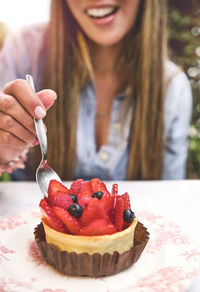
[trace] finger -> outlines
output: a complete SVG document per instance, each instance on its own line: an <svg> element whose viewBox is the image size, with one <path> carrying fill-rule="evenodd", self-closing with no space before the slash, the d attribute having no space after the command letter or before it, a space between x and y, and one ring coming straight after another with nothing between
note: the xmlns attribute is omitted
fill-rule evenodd
<svg viewBox="0 0 200 292"><path fill-rule="evenodd" d="M46 111L45 107L39 97L34 91L31 87L26 80L21 79L17 79L7 84L3 89L4 93L15 97L18 101L31 115L37 119L41 119L45 117L46 113Z"/></svg>
<svg viewBox="0 0 200 292"><path fill-rule="evenodd" d="M35 141L36 137L31 132L27 130L11 116L4 113L0 112L0 129L10 133L14 135L16 137L21 140L29 146L33 145L33 144Z"/></svg>
<svg viewBox="0 0 200 292"><path fill-rule="evenodd" d="M52 106L57 98L57 96L55 92L55 91L49 89L45 89L37 93L42 102L47 110Z"/></svg>
<svg viewBox="0 0 200 292"><path fill-rule="evenodd" d="M26 143L18 138L14 135L13 134L8 132L1 129L0 130L0 147L7 147L7 152L9 148L17 149L15 148L17 148L21 150L26 147ZM6 154L6 151L5 152Z"/></svg>
<svg viewBox="0 0 200 292"><path fill-rule="evenodd" d="M17 121L24 127L29 131L36 136L36 133L32 116L24 109L14 97L9 95L0 93L0 111L11 116Z"/></svg>
<svg viewBox="0 0 200 292"><path fill-rule="evenodd" d="M6 143L8 142L4 143L3 137L5 135L7 135L4 131L0 130L0 164L4 164L10 161L11 161L17 157L19 157L23 152L25 148L20 146L25 144L24 143L22 144L19 142L18 144L18 139L14 136L13 135L8 133L8 134L10 137L8 139L9 145ZM2 144L2 140L3 142L4 144Z"/></svg>

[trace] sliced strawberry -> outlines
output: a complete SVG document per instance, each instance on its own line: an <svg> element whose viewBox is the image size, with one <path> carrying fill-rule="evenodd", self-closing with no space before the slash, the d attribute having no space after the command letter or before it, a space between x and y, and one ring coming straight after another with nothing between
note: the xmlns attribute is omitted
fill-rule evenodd
<svg viewBox="0 0 200 292"><path fill-rule="evenodd" d="M67 229L63 223L60 219L56 217L50 206L49 206L46 198L43 198L40 202L40 204L39 205L42 213L45 218L45 222L51 227L56 230L60 232L67 233Z"/></svg>
<svg viewBox="0 0 200 292"><path fill-rule="evenodd" d="M90 224L93 221L97 219L103 219L108 223L106 224L111 224L111 221L108 215L104 209L102 204L100 200L96 198L92 198L88 203L87 207L84 208L84 211L80 219L81 224L85 226L86 225Z"/></svg>
<svg viewBox="0 0 200 292"><path fill-rule="evenodd" d="M70 215L68 211L64 210L63 208L57 207L52 207L52 210L57 217L62 221L67 228L71 234L78 234L80 229L80 225L77 219L71 215Z"/></svg>
<svg viewBox="0 0 200 292"><path fill-rule="evenodd" d="M100 200L104 208L109 216L111 216L114 206L114 201L115 197L108 192L104 192L104 194L102 196L101 200Z"/></svg>
<svg viewBox="0 0 200 292"><path fill-rule="evenodd" d="M78 197L78 199L79 199L83 197L91 197L93 193L93 189L92 188L91 183L92 182L88 181L87 182L86 181L82 187L81 192Z"/></svg>
<svg viewBox="0 0 200 292"><path fill-rule="evenodd" d="M77 196L81 193L81 190L83 186L85 183L86 182L82 179L79 179L75 181L71 184L70 190L69 190L71 194L73 194Z"/></svg>
<svg viewBox="0 0 200 292"><path fill-rule="evenodd" d="M114 226L115 226L117 231L121 231L123 227L123 218L124 204L124 200L122 196L116 196L116 200L114 212Z"/></svg>
<svg viewBox="0 0 200 292"><path fill-rule="evenodd" d="M118 195L118 184L113 184L112 187L112 194L114 195Z"/></svg>
<svg viewBox="0 0 200 292"><path fill-rule="evenodd" d="M89 201L93 199L91 196L81 196L78 200L78 204L82 206L83 210L85 210L87 208Z"/></svg>
<svg viewBox="0 0 200 292"><path fill-rule="evenodd" d="M127 209L131 209L130 200L129 195L126 191L125 195L124 193L123 196L122 196L124 200L124 210ZM123 225L122 229L125 229L129 227L130 225L130 223L128 223L123 220Z"/></svg>
<svg viewBox="0 0 200 292"><path fill-rule="evenodd" d="M48 191L48 198L50 205L52 202L52 200L54 196L55 196L58 191L63 192L67 194L69 194L69 192L68 188L63 185L63 184L56 180L51 180L49 184Z"/></svg>
<svg viewBox="0 0 200 292"><path fill-rule="evenodd" d="M91 180L91 184L93 189L93 193L98 192L98 191L103 192L103 194L100 200L104 208L109 216L112 214L113 207L114 203L114 195L111 195L107 189L105 184L99 179L97 178L95 178Z"/></svg>
<svg viewBox="0 0 200 292"><path fill-rule="evenodd" d="M112 224L108 224L106 220L102 219L99 219L92 222L88 225L82 228L81 228L79 233L80 235L91 236L96 236L101 235L112 234L116 232L115 226Z"/></svg>
<svg viewBox="0 0 200 292"><path fill-rule="evenodd" d="M112 196L114 196L113 203L113 205L110 217L111 217L111 221L114 222L114 211L116 202L116 198L118 194L118 184L113 184L112 187Z"/></svg>
<svg viewBox="0 0 200 292"><path fill-rule="evenodd" d="M108 191L105 184L99 179L97 178L92 179L90 182L93 190L93 194L94 193L98 191L104 192L108 192Z"/></svg>
<svg viewBox="0 0 200 292"><path fill-rule="evenodd" d="M120 196L116 196L116 201L114 211L114 224L118 232L128 227L130 224L125 222L123 218L123 213L125 209L129 209L131 208L130 203L130 201L128 193L126 191L126 193Z"/></svg>
<svg viewBox="0 0 200 292"><path fill-rule="evenodd" d="M131 208L129 195L126 191L126 193L122 195L122 196L124 200L124 209L130 209Z"/></svg>
<svg viewBox="0 0 200 292"><path fill-rule="evenodd" d="M52 206L55 206L60 207L66 210L67 210L70 205L73 204L73 201L71 197L67 194L60 191L56 191L58 192L52 197Z"/></svg>

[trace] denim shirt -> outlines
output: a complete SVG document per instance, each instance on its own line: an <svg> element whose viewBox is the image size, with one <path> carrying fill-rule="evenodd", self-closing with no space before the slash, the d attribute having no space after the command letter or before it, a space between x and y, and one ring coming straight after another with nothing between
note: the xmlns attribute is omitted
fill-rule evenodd
<svg viewBox="0 0 200 292"><path fill-rule="evenodd" d="M94 87L91 84L81 95L80 111L78 119L77 140L78 145L77 150L77 162L75 170L75 178L83 177L86 179L96 176L104 180L125 180L127 175L128 158L129 156L128 139L130 126L130 118L126 122L123 131L127 134L121 135L121 124L119 118L121 105L125 96L121 95L117 96L114 100L111 117L108 141L107 145L101 146L99 150L96 150L95 135L96 99ZM183 179L186 175L186 164L188 149L188 131L191 117L192 103L192 96L189 82L184 73L178 70L177 66L168 60L166 63L166 77L174 76L173 77L167 87L164 108L164 143L162 179Z"/></svg>
<svg viewBox="0 0 200 292"><path fill-rule="evenodd" d="M127 169L129 153L128 144L128 140L130 125L130 119L127 120L123 129L123 136L121 129L122 124L119 118L120 109L125 97L122 93L114 99L112 111L107 145L100 146L100 150L96 151L95 134L96 98L94 87L90 84L86 90L81 93L80 105L77 128L77 135L76 164L74 178L80 178L89 179L92 177L98 177L104 180L124 180L127 176ZM188 135L192 109L192 94L190 84L185 74L179 70L175 64L170 61L165 61L165 78L168 83L166 93L164 107L164 137L163 164L162 179L184 179L186 175L186 165L188 150ZM39 81L40 71L39 66L35 67L34 72L32 64L42 64L42 60L37 61L40 54L42 36L44 32L44 25L39 25L10 36L9 36L5 42L0 54L0 89L8 82L17 78L24 78L27 73L32 73L35 81L36 88ZM15 179L25 179L24 171L16 171L14 175Z"/></svg>
<svg viewBox="0 0 200 292"><path fill-rule="evenodd" d="M126 178L126 173L128 161L128 136L122 137L120 130L121 125L118 119L120 112L121 104L125 96L121 95L117 96L114 100L111 116L108 140L107 145L100 146L100 150L96 151L95 132L96 104L96 97L94 88L91 84L85 91L81 93L81 99L78 120L77 135L76 137L78 146L77 149L77 162L75 170L75 178L82 177L89 179L92 177L98 177L103 180L122 180Z"/></svg>

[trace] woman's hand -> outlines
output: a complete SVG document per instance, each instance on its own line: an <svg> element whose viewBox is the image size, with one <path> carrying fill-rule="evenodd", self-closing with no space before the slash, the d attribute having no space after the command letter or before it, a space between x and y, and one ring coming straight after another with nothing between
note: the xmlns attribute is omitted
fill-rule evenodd
<svg viewBox="0 0 200 292"><path fill-rule="evenodd" d="M37 144L36 135L33 118L40 119L45 117L47 111L53 104L56 99L56 93L53 91L48 89L35 93L26 81L22 79L17 79L5 85L3 89L0 92L0 165L5 164L14 159L22 154L25 149Z"/></svg>

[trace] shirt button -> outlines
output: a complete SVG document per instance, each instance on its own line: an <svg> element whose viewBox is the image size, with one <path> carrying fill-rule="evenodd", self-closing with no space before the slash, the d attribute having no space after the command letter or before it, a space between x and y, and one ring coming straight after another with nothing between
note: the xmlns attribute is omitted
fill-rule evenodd
<svg viewBox="0 0 200 292"><path fill-rule="evenodd" d="M120 130L121 128L121 123L117 122L114 124L115 131L116 130Z"/></svg>
<svg viewBox="0 0 200 292"><path fill-rule="evenodd" d="M109 156L106 152L102 152L101 154L100 152L100 156L101 160L106 161L108 160Z"/></svg>

